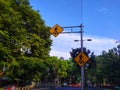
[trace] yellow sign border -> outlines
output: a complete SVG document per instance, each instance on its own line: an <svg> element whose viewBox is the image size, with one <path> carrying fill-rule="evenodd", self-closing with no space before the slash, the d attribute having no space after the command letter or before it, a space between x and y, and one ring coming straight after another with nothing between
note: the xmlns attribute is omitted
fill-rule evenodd
<svg viewBox="0 0 120 90"><path fill-rule="evenodd" d="M57 37L61 32L62 34L63 28L57 24L55 25L50 29L50 33L54 36Z"/></svg>
<svg viewBox="0 0 120 90"><path fill-rule="evenodd" d="M88 56L87 56L82 52L81 52L74 58L76 59L74 59L77 64L82 67L83 66L86 64L89 59Z"/></svg>

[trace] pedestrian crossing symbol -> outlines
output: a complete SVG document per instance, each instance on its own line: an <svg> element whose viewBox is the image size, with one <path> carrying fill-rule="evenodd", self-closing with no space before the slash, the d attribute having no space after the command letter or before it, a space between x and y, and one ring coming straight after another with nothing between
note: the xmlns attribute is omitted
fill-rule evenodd
<svg viewBox="0 0 120 90"><path fill-rule="evenodd" d="M89 59L83 52L81 52L74 58L76 59L74 59L77 64L82 67L83 66L84 66Z"/></svg>
<svg viewBox="0 0 120 90"><path fill-rule="evenodd" d="M61 27L57 24L51 28L50 31L51 34L56 37L61 33L62 33L63 29L62 27Z"/></svg>

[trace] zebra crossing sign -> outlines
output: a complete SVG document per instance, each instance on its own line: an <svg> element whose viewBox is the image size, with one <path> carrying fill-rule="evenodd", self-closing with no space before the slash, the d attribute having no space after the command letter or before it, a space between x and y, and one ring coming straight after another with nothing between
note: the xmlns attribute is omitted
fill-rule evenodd
<svg viewBox="0 0 120 90"><path fill-rule="evenodd" d="M89 59L88 56L87 56L82 52L81 52L75 57L74 61L75 60L78 65L82 67L83 66L84 66Z"/></svg>
<svg viewBox="0 0 120 90"><path fill-rule="evenodd" d="M61 27L57 24L51 28L50 31L51 34L56 37L61 33L62 33L63 29L62 27Z"/></svg>

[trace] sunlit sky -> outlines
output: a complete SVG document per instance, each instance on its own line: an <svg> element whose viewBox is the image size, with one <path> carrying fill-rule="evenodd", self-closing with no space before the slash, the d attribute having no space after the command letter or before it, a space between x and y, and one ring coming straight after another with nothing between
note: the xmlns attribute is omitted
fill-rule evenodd
<svg viewBox="0 0 120 90"><path fill-rule="evenodd" d="M82 5L81 3L81 0L30 0L30 4L34 10L39 10L39 12L46 25L52 27L56 24L60 25L61 27L72 26L78 26L81 24L85 25L84 26L83 28L84 32L83 37L84 39L88 39L89 38L93 40L91 42L85 41L84 42L84 47L91 50L96 55L100 55L103 50L107 51L118 45L119 44L114 42L120 40L120 17L119 19L120 13L120 0L82 0ZM76 48L80 47L80 42L74 42L75 39L80 39L80 34L75 34L71 33L73 34L61 34L56 37L55 37L51 35L51 39L53 40L53 45L52 43L50 55L52 56L63 57L67 60L70 56L69 52L70 52L72 48ZM78 28L74 28L73 31L78 30L80 29ZM71 29L64 29L64 31L69 30ZM82 8L81 9L81 4L82 6ZM81 16L82 13L82 18Z"/></svg>

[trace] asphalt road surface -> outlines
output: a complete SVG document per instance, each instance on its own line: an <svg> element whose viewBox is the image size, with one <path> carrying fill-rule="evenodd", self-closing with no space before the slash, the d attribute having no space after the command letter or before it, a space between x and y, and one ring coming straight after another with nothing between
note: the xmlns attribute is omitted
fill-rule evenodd
<svg viewBox="0 0 120 90"><path fill-rule="evenodd" d="M51 90L81 90L81 88L79 87L57 87L53 89ZM103 90L105 89L97 88L96 88L91 87L87 88L87 90Z"/></svg>

